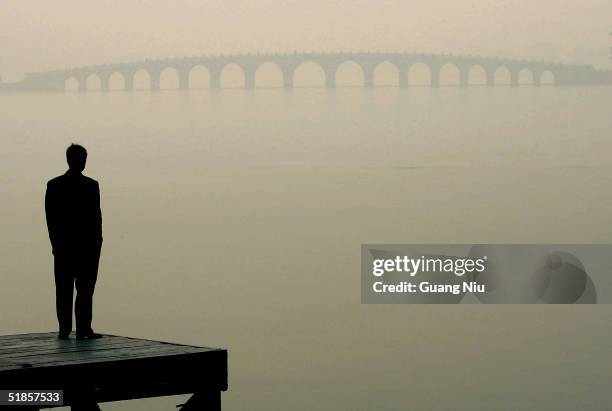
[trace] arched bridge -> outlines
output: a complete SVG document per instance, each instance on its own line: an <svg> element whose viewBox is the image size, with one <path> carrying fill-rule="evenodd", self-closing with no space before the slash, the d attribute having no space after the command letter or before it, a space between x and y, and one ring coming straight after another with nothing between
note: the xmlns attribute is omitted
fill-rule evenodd
<svg viewBox="0 0 612 411"><path fill-rule="evenodd" d="M174 72L177 89L190 89L192 71L196 70L205 71L210 89L221 89L223 72L230 66L236 66L241 70L244 88L251 89L257 86L257 72L265 65L274 65L281 78L280 85L286 88L293 88L296 73L303 64L317 65L323 77L323 85L329 88L336 87L338 73L343 64L351 64L360 70L363 86L368 87L376 85L375 79L377 70L384 65L396 73L397 87L410 86L409 75L414 68L419 66L428 72L429 84L433 87L441 86L442 73L450 70L456 78L456 85L465 87L472 84L471 75L478 72L482 79L482 84L490 86L500 83L496 80L500 73L507 78L506 84L515 86L520 84L523 77L530 79L529 83L539 86L544 78L557 85L583 85L612 84L612 71L597 70L590 66L498 58L492 58L464 55L405 53L355 53L351 52L303 53L215 55L148 60L135 62L89 66L34 73L28 73L22 82L0 84L0 91L26 91L57 92L72 88L83 91L93 88L108 92L112 80L123 84L120 89L131 91L135 89L135 79L139 76L144 76L151 90L159 90L162 76L168 71ZM93 81L98 87L88 87Z"/></svg>

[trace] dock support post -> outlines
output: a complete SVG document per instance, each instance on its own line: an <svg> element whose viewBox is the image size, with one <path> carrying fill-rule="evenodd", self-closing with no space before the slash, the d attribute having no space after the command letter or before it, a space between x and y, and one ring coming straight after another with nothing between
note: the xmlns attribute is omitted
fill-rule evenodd
<svg viewBox="0 0 612 411"><path fill-rule="evenodd" d="M221 391L213 391L211 392L197 392L192 395L187 402L180 407L180 411L221 411Z"/></svg>

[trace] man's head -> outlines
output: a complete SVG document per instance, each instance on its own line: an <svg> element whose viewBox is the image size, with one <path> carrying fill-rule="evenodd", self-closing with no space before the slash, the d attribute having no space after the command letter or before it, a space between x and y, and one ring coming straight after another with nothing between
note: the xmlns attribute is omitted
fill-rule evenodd
<svg viewBox="0 0 612 411"><path fill-rule="evenodd" d="M66 157L69 168L71 171L82 172L85 167L87 156L87 151L83 146L75 144L71 144L66 151Z"/></svg>

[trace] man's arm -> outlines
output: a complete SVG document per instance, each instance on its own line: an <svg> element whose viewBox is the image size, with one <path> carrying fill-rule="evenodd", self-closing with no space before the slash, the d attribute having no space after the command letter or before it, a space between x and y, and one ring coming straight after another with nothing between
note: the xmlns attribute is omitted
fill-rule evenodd
<svg viewBox="0 0 612 411"><path fill-rule="evenodd" d="M57 204L55 198L54 191L48 182L47 187L45 195L45 211L46 219L50 241L53 249L55 251L57 244L56 237L57 239Z"/></svg>
<svg viewBox="0 0 612 411"><path fill-rule="evenodd" d="M95 203L94 201L95 209L95 237L98 242L98 246L101 247L103 242L102 231L102 214L100 204L100 192L99 185L96 181L95 188Z"/></svg>

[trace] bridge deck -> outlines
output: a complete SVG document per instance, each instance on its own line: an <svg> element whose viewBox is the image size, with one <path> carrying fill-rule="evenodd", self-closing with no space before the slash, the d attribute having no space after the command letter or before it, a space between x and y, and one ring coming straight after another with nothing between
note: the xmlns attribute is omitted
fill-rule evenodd
<svg viewBox="0 0 612 411"><path fill-rule="evenodd" d="M77 398L86 397L88 401L101 402L180 394L197 393L200 400L205 399L209 406L220 409L220 392L227 390L227 351L222 349L190 346L149 340L108 335L96 340L59 340L54 332L0 336L0 389L53 389L64 390L64 404L73 404Z"/></svg>

